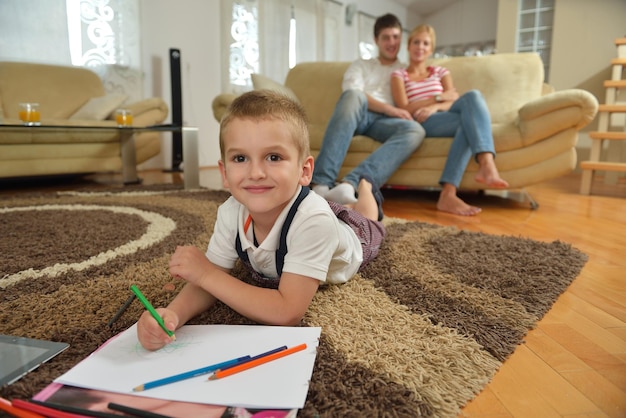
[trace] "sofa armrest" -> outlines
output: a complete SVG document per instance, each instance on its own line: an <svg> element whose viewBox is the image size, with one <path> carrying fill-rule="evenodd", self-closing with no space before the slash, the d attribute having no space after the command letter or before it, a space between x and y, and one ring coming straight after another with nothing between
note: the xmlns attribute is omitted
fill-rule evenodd
<svg viewBox="0 0 626 418"><path fill-rule="evenodd" d="M169 110L167 105L162 98L153 97L144 99L131 103L122 105L127 109L131 110L133 117L133 124L137 126L148 126L162 123L167 117ZM115 112L108 119L115 120Z"/></svg>
<svg viewBox="0 0 626 418"><path fill-rule="evenodd" d="M519 109L517 123L525 146L568 129L580 130L593 120L598 110L598 100L590 93L581 89L567 89L548 94L540 97L527 103Z"/></svg>
<svg viewBox="0 0 626 418"><path fill-rule="evenodd" d="M228 107L234 100L237 96L234 94L226 93L222 93L215 97L212 103L212 108L214 117L218 123L220 122Z"/></svg>

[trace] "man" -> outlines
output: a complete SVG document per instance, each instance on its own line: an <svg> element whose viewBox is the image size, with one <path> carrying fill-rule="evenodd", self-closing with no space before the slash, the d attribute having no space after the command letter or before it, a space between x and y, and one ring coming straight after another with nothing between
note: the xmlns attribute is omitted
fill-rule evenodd
<svg viewBox="0 0 626 418"><path fill-rule="evenodd" d="M329 200L344 204L356 203L356 192L360 179L365 176L373 179L377 187L382 186L404 161L418 148L425 136L425 131L412 117L408 111L394 106L390 88L391 73L396 69L406 67L397 58L401 43L402 33L401 24L397 17L391 14L387 14L376 19L374 30L374 39L379 51L379 57L367 60L359 59L353 62L345 73L342 86L343 91L327 127L320 152L316 160L312 179L313 191ZM336 185L335 181L354 135L366 135L381 143L379 147Z"/></svg>

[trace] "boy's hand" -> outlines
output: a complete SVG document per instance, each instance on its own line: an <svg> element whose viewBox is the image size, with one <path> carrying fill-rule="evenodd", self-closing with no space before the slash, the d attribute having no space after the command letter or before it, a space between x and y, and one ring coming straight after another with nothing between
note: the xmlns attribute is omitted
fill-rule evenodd
<svg viewBox="0 0 626 418"><path fill-rule="evenodd" d="M178 246L169 263L169 271L172 276L180 278L186 281L197 285L201 287L202 278L210 272L214 267L206 257L206 255L197 248L192 246Z"/></svg>
<svg viewBox="0 0 626 418"><path fill-rule="evenodd" d="M139 341L144 348L151 351L158 350L174 340L160 327L160 326L148 311L144 311L137 323L137 334ZM159 308L157 311L163 319L167 329L174 331L178 325L179 321L178 317L173 311L163 308Z"/></svg>

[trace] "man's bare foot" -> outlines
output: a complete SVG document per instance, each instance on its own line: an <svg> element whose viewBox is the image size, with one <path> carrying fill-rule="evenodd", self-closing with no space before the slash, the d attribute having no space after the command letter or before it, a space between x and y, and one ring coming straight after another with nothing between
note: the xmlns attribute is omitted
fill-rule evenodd
<svg viewBox="0 0 626 418"><path fill-rule="evenodd" d="M479 169L475 177L475 181L486 185L492 188L496 188L500 189L507 188L510 184L500 177L492 154L488 152L478 154Z"/></svg>
<svg viewBox="0 0 626 418"><path fill-rule="evenodd" d="M469 205L466 203L456 195L456 187L446 184L441 192L437 204L438 210L458 215L467 216L474 216L481 212L481 209L477 207Z"/></svg>

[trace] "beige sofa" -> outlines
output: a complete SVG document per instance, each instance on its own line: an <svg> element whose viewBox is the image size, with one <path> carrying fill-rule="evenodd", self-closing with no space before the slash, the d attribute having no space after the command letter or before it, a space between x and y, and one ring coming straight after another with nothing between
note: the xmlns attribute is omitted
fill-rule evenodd
<svg viewBox="0 0 626 418"><path fill-rule="evenodd" d="M452 73L455 85L460 93L473 89L479 89L485 97L491 114L498 167L503 178L509 182L511 189L516 189L570 173L576 166L576 145L579 130L591 122L597 113L598 100L586 90L574 89L553 92L551 88L543 83L544 77L543 65L538 55L533 53L501 54L478 57L457 57L432 60L433 63L447 67ZM292 91L306 110L310 120L311 146L313 155L317 155L322 143L324 132L341 92L342 76L349 62L315 62L299 64L289 71L284 86ZM440 187L438 182L453 138L426 138L421 145L388 181L388 185L416 188ZM339 174L340 178L356 166L380 144L366 136L355 136ZM470 190L484 189L484 185L474 181L474 174L478 167L475 162L470 161L459 188ZM213 100L214 117L219 120L235 95L222 93Z"/></svg>
<svg viewBox="0 0 626 418"><path fill-rule="evenodd" d="M162 123L168 115L168 107L161 98L150 98L131 103L124 103L124 95L106 94L103 84L97 74L86 68L12 62L0 62L0 116L2 125L19 124L19 104L23 102L39 102L42 125L73 126L116 126L114 111L117 106L133 110L133 126L148 126ZM122 168L120 134L116 129L106 132L88 131L9 128L4 126L0 128L0 178L100 172L119 172ZM143 162L160 153L160 134L156 132L148 132L135 135L136 164Z"/></svg>

